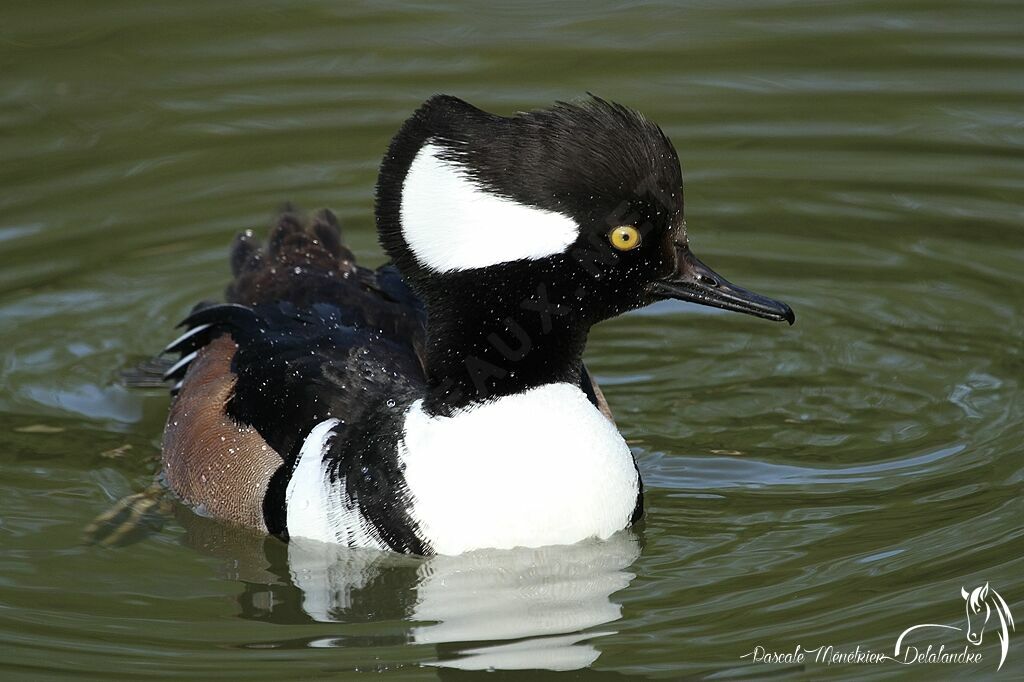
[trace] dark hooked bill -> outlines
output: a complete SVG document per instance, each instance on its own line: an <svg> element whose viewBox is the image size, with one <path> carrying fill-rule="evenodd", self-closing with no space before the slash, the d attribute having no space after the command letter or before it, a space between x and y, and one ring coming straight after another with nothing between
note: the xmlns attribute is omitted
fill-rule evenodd
<svg viewBox="0 0 1024 682"><path fill-rule="evenodd" d="M734 285L713 271L684 246L677 246L678 269L676 273L664 280L657 281L650 286L651 292L658 296L677 299L727 310L740 312L775 321L787 321L791 326L795 321L795 316L791 308L786 304Z"/></svg>

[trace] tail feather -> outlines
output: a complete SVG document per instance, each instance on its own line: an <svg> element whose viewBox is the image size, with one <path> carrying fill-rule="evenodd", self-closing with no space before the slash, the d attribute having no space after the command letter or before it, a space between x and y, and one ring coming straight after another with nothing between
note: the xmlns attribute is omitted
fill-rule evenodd
<svg viewBox="0 0 1024 682"><path fill-rule="evenodd" d="M121 371L121 379L124 385L130 388L166 388L168 382L163 378L166 371L175 363L171 358L155 357L142 361L137 365Z"/></svg>
<svg viewBox="0 0 1024 682"><path fill-rule="evenodd" d="M335 215L329 209L323 209L315 214L313 220L311 228L313 234L328 251L339 261L355 262L354 254L342 243L340 226Z"/></svg>
<svg viewBox="0 0 1024 682"><path fill-rule="evenodd" d="M251 328L255 316L254 307L270 305L281 310L314 310L320 304L332 305L338 312L337 323L354 327L370 328L397 341L411 344L418 356L422 356L425 315L422 305L392 265L387 265L375 271L358 266L354 254L343 243L340 225L335 215L325 208L308 218L291 205L286 204L263 245L252 230L241 232L234 239L230 253L232 280L226 288L225 303L201 302L180 325L187 330L168 345L162 354L178 354L177 361L156 358L122 374L126 385L152 387L175 382L171 392L176 393L189 366L200 350L221 334Z"/></svg>
<svg viewBox="0 0 1024 682"><path fill-rule="evenodd" d="M232 275L236 278L245 272L257 270L262 266L263 254L258 240L253 230L246 230L237 234L230 249L230 259Z"/></svg>
<svg viewBox="0 0 1024 682"><path fill-rule="evenodd" d="M286 205L270 233L266 247L262 248L252 231L243 232L236 237L231 250L231 261L234 278L226 289L226 301L248 305L285 301L302 306L338 297L336 291L346 278L358 270L354 255L342 242L340 226L334 214L327 210L320 210L310 220L291 205Z"/></svg>

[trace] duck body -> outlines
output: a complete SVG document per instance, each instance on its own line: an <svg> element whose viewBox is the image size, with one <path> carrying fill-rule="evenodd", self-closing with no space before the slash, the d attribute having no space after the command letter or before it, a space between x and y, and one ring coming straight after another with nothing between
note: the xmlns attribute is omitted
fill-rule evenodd
<svg viewBox="0 0 1024 682"><path fill-rule="evenodd" d="M373 271L359 267L348 253L321 253L340 240L315 236L338 228L331 214L322 211L308 226L290 210L280 217L266 249L258 249L251 234L242 234L233 249L238 271L226 294L231 303L199 306L183 323L189 329L166 349L182 356L166 377L179 381L163 444L164 476L168 485L199 512L281 536L416 554L457 554L474 549L569 544L591 537L605 538L641 517L643 496L636 461L615 427L602 396L583 368L578 384L556 382L463 407L448 414L428 414L422 405L427 382L421 359L426 336L425 310L392 265Z"/></svg>
<svg viewBox="0 0 1024 682"><path fill-rule="evenodd" d="M360 267L343 243L334 215L321 211L309 221L286 209L263 248L248 231L237 238L230 257L234 274L223 304L200 304L185 321L186 332L165 349L182 357L165 375L177 383L163 442L163 480L179 497L202 513L280 536L416 554L457 554L476 549L575 543L591 537L606 538L641 518L644 503L639 469L581 359L589 329L596 322L662 298L677 297L775 319L793 319L788 307L726 283L689 253L682 221L681 176L674 150L661 131L633 111L599 100L503 119L449 97L433 97L396 134L382 166L377 192L377 230L392 262L376 270Z"/></svg>

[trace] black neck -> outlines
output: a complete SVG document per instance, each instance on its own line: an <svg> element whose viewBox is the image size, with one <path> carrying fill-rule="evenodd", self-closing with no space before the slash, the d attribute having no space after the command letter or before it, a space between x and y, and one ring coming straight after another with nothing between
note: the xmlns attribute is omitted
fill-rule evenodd
<svg viewBox="0 0 1024 682"><path fill-rule="evenodd" d="M488 284L466 276L462 281L448 281L439 304L427 295L428 324L426 352L427 396L423 405L430 414L448 414L467 406L554 382L580 383L582 368L582 355L590 325L581 321L577 302L561 298L546 284L517 285L498 279Z"/></svg>

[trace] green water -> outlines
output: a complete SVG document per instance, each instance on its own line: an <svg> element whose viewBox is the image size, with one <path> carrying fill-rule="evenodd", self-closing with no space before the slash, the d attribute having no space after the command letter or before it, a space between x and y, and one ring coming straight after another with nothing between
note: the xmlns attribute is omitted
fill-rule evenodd
<svg viewBox="0 0 1024 682"><path fill-rule="evenodd" d="M720 2L523 4L500 9L459 3L105 2L4 3L0 12L0 678L308 678L377 670L397 679L462 679L462 668L571 669L581 678L949 678L994 676L1000 655L994 614L979 648L984 660L965 664L755 664L741 657L758 645L783 652L826 645L891 653L898 634L915 623L966 625L960 589L989 583L1024 620L1022 397L1024 315L1024 10L1019 2L863 1L828 3L733 0ZM728 278L792 304L796 327L677 305L656 306L595 328L586 356L635 451L648 487L647 522L635 533L577 547L424 561L289 547L217 525L179 508L159 531L128 547L106 549L80 544L82 529L95 515L152 481L168 396L121 387L118 372L160 349L194 301L219 296L227 277L226 246L238 229L263 227L281 201L334 208L362 262L380 263L370 210L377 162L396 127L429 94L446 91L503 114L578 96L588 90L639 109L664 126L683 158L689 229L696 252ZM1002 678L1024 676L1024 631L1011 635ZM964 649L964 632L937 629L912 635L916 643Z"/></svg>

